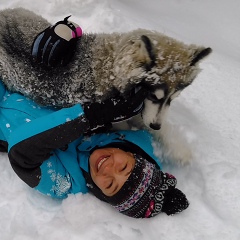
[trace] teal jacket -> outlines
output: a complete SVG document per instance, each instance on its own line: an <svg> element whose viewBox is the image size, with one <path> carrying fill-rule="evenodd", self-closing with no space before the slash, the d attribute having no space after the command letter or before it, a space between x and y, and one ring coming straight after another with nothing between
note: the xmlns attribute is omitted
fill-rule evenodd
<svg viewBox="0 0 240 240"><path fill-rule="evenodd" d="M0 80L0 150L8 152L10 162L14 170L22 180L32 187L44 194L57 198L65 198L69 194L74 194L79 192L84 193L88 192L85 179L83 175L83 171L89 172L88 163L91 150L96 147L104 146L113 142L130 142L143 149L161 168L160 163L153 153L150 134L144 130L132 131L122 131L98 134L92 135L91 137L83 136L89 127L88 121L85 116L82 106L78 103L72 107L68 108L59 109L47 107L41 107L34 102L20 94L9 92Z"/></svg>

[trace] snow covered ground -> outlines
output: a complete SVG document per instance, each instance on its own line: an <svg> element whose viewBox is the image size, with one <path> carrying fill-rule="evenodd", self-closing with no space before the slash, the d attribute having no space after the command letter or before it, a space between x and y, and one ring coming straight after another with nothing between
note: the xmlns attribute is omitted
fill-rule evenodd
<svg viewBox="0 0 240 240"><path fill-rule="evenodd" d="M185 192L191 203L188 209L182 213L171 217L161 214L154 218L137 220L123 216L90 195L79 195L71 196L62 202L50 199L27 187L13 172L9 164L6 154L0 154L0 240L7 240L79 239L90 240L119 240L123 239L154 240L162 239L167 240L207 240L211 239L226 240L240 240L240 81L240 0L171 0L167 1L159 0L45 0L38 1L28 0L0 0L0 9L17 7L21 6L34 11L43 16L53 23L72 13L72 20L79 23L85 32L101 32L124 31L140 28L153 29L164 33L187 43L193 43L213 48L213 52L201 65L202 71L192 85L185 90L172 104L167 120L169 125L176 131L170 134L173 138L182 139L182 150L190 151L192 155L191 163L180 166L174 163L164 163L164 170L172 173L178 178L178 187Z"/></svg>

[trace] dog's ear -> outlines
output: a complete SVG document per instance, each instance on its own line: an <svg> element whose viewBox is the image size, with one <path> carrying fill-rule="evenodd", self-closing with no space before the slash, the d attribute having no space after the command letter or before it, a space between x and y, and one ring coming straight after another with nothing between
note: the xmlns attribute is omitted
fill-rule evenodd
<svg viewBox="0 0 240 240"><path fill-rule="evenodd" d="M193 58L190 64L190 66L193 66L201 60L207 56L212 52L212 49L210 48L198 48L195 52L193 56Z"/></svg>
<svg viewBox="0 0 240 240"><path fill-rule="evenodd" d="M143 35L142 34L141 39L144 43L150 59L150 61L145 63L145 65L146 71L150 71L155 64L156 57L154 52L154 48L152 43L150 39L145 35Z"/></svg>

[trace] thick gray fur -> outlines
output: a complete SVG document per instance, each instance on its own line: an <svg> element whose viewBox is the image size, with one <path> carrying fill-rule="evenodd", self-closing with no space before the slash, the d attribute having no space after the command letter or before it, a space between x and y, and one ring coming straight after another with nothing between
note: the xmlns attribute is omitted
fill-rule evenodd
<svg viewBox="0 0 240 240"><path fill-rule="evenodd" d="M89 33L84 33L77 46L76 53L71 63L64 67L60 67L49 71L33 64L31 57L31 49L32 43L36 35L51 24L43 18L30 11L21 8L0 10L0 77L7 87L11 90L18 91L43 105L64 106L70 106L78 102L82 103L92 101L101 101L113 95L118 91L124 94L130 90L130 88L141 82L152 85L157 85L164 82L168 84L169 88L176 88L180 85L190 85L199 72L198 61L210 53L211 49L194 45L187 45L165 35L152 31L140 29L125 33L97 34Z"/></svg>

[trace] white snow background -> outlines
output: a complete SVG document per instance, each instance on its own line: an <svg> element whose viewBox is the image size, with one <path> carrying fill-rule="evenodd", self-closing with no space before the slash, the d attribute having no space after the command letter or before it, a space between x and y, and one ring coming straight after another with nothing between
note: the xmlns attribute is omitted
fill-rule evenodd
<svg viewBox="0 0 240 240"><path fill-rule="evenodd" d="M213 48L213 53L201 63L202 71L195 80L193 84L183 91L179 97L172 103L167 117L167 121L174 131L167 134L174 139L181 139L182 150L192 152L191 163L182 165L169 162L164 163L164 170L170 172L178 178L178 186L187 196L190 202L189 208L180 214L173 216L168 216L163 213L151 219L132 219L118 213L89 194L85 195L79 194L72 196L62 202L54 200L42 195L26 186L15 174L11 168L6 154L0 154L0 240L9 240L78 239L89 240L121 240L125 239L152 240L240 240L240 234L240 59L240 0L167 0L62 0L0 0L0 9L17 7L21 6L40 14L53 23L70 14L72 15L71 20L80 24L85 32L102 32L125 31L140 28L156 30L186 43L192 43Z"/></svg>

